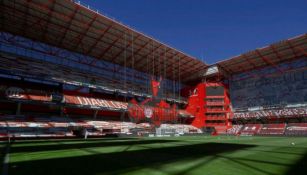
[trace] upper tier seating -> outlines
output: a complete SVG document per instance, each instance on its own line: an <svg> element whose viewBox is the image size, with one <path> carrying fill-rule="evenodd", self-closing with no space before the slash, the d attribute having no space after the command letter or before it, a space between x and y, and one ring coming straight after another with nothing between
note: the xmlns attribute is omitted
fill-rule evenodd
<svg viewBox="0 0 307 175"><path fill-rule="evenodd" d="M144 77L134 78L132 79L129 75L125 81L122 75L118 75L115 77L110 78L110 74L99 74L92 72L92 69L85 71L85 70L69 68L65 66L57 64L49 64L48 67L45 66L46 62L37 60L33 61L32 59L21 57L19 57L20 62L16 62L13 58L4 59L6 64L0 64L0 68L7 69L6 65L12 64L18 67L18 71L20 71L25 75L37 75L37 72L40 72L38 78L42 76L49 80L55 81L66 84L72 85L94 87L103 91L112 92L116 91L117 92L127 93L128 90L131 94L143 96L150 96L151 93L148 92L148 87L146 83L149 79L144 79ZM164 97L174 100L179 101L178 92L174 92L171 86L164 89ZM185 101L188 100L184 97L180 97L180 101Z"/></svg>

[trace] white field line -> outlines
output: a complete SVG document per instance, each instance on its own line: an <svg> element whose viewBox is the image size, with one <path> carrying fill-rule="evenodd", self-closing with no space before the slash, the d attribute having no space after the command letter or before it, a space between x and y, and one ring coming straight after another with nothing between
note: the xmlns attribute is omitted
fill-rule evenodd
<svg viewBox="0 0 307 175"><path fill-rule="evenodd" d="M3 168L2 175L8 175L9 158L10 147L10 143L8 143L5 149L4 155L5 153L3 163Z"/></svg>

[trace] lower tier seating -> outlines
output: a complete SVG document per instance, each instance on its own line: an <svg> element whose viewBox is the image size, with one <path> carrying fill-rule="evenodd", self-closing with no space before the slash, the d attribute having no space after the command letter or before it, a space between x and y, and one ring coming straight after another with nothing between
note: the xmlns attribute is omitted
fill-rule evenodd
<svg viewBox="0 0 307 175"><path fill-rule="evenodd" d="M262 126L261 124L248 124L244 125L244 126L241 131L241 135L254 135L258 133Z"/></svg>
<svg viewBox="0 0 307 175"><path fill-rule="evenodd" d="M152 130L152 126L148 123L140 123L138 124L130 122L112 121L106 121L90 119L89 118L75 119L66 117L50 116L35 116L13 115L0 115L0 137L4 138L8 137L19 138L36 137L40 138L61 137L74 137L78 135L97 136L104 136L110 134L127 134L125 135L133 134L134 131L140 132L147 133ZM162 124L161 127L164 128L172 128L178 133L188 134L189 133L202 133L200 129L190 125L176 124Z"/></svg>
<svg viewBox="0 0 307 175"><path fill-rule="evenodd" d="M86 118L74 118L54 116L8 115L1 114L0 117L0 138L5 138L9 137L18 138L31 138L35 137L39 138L62 137L74 137L80 135L95 136L104 136L110 134L126 134L124 135L136 134L140 135L153 133L155 128L149 123L138 123L115 121L105 121ZM287 124L281 123L283 124L256 124L234 125L230 128L218 134L239 135L268 135L307 136L307 123L293 123ZM201 134L202 130L191 125L183 124L162 124L159 129L160 134L170 133L182 135L187 134Z"/></svg>
<svg viewBox="0 0 307 175"><path fill-rule="evenodd" d="M288 124L285 130L285 135L292 136L290 135L301 136L307 136L307 123L290 123L292 124Z"/></svg>
<svg viewBox="0 0 307 175"><path fill-rule="evenodd" d="M171 130L175 133L183 135L184 134L200 134L202 133L201 129L195 127L191 125L183 124L162 124L160 127L161 130Z"/></svg>
<svg viewBox="0 0 307 175"><path fill-rule="evenodd" d="M232 135L236 135L239 134L239 133L241 130L243 126L244 125L233 125L232 127L226 130L226 134Z"/></svg>
<svg viewBox="0 0 307 175"><path fill-rule="evenodd" d="M285 131L285 128L286 124L284 123L280 124L263 124L262 128L260 130L257 134L260 135L283 135Z"/></svg>

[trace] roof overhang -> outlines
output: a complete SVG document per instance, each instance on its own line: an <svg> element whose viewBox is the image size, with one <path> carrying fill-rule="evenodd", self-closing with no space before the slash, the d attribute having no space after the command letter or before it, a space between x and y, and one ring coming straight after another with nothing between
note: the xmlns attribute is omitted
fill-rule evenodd
<svg viewBox="0 0 307 175"><path fill-rule="evenodd" d="M253 70L259 69L264 67L271 66L275 68L277 72L283 72L277 65L281 63L293 61L300 58L305 57L307 58L307 33L299 36L278 42L265 47L260 48L240 55L238 56L232 57L226 60L218 62L214 65L216 65L227 74L231 75L246 72Z"/></svg>
<svg viewBox="0 0 307 175"><path fill-rule="evenodd" d="M178 80L179 76L182 83L187 82L199 77L192 77L189 75L201 75L201 73L207 66L204 62L169 46L116 21L71 0L20 0L16 1L4 0L0 2L1 18L0 30L4 31L54 46L93 57L98 59L107 61L151 74L164 76L169 79Z"/></svg>

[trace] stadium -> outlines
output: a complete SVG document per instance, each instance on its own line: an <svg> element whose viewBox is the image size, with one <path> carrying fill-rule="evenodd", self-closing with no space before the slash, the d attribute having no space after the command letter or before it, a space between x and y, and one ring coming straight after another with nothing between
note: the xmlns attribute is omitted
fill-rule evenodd
<svg viewBox="0 0 307 175"><path fill-rule="evenodd" d="M307 37L306 33L259 48L209 65L201 60L174 48L128 26L106 16L76 1L44 0L21 0L17 1L1 0L0 5L0 124L1 174L24 174L29 175L48 174L156 174L190 174L214 175L235 174L276 175L307 174Z"/></svg>

